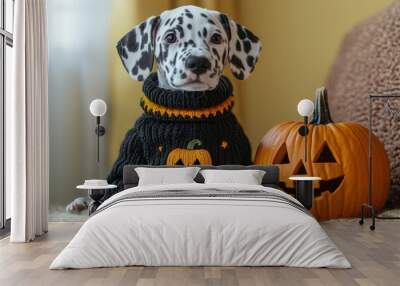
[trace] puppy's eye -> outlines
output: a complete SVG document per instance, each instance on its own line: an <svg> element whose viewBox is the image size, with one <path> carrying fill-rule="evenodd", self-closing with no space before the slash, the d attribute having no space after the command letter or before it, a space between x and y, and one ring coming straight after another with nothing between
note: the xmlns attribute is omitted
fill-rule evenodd
<svg viewBox="0 0 400 286"><path fill-rule="evenodd" d="M172 44L176 42L177 41L177 37L176 37L175 33L168 33L164 38L164 39L167 43Z"/></svg>
<svg viewBox="0 0 400 286"><path fill-rule="evenodd" d="M214 44L221 44L222 42L222 36L219 34L213 34L211 37L210 41Z"/></svg>

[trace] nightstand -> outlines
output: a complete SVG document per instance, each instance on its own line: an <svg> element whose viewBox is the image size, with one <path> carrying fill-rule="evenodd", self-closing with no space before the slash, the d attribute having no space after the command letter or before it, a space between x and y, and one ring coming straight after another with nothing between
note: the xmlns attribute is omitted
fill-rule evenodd
<svg viewBox="0 0 400 286"><path fill-rule="evenodd" d="M102 184L90 184L90 181L98 181L96 182L103 181L104 183L104 180L86 180L84 185L79 185L75 188L80 189L85 189L88 191L88 195L91 199L92 200L89 205L88 210L89 208L89 215L91 215L100 205L102 201L102 199L107 193L109 189L113 189L118 187L116 185Z"/></svg>
<svg viewBox="0 0 400 286"><path fill-rule="evenodd" d="M311 209L313 205L314 193L313 182L321 180L321 178L319 177L305 176L293 176L288 179L295 181L296 189L296 199L302 203L307 209Z"/></svg>

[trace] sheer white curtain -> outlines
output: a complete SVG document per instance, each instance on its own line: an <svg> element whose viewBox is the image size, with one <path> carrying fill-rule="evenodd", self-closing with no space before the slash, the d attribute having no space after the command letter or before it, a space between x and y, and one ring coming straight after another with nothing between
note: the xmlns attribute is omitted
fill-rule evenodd
<svg viewBox="0 0 400 286"><path fill-rule="evenodd" d="M11 188L12 197L11 226L11 233L10 242L25 242L30 241L46 232L48 228L48 197L49 173L48 106L48 68L47 35L46 0L15 0L14 38L14 57L13 90L11 97L6 99L7 108L6 119L8 129L6 135L6 165L8 169L6 175L7 187Z"/></svg>

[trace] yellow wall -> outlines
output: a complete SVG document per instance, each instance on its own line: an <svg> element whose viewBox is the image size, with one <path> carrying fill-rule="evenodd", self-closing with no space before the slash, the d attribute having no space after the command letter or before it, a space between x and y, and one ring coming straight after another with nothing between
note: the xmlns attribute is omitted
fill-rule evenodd
<svg viewBox="0 0 400 286"><path fill-rule="evenodd" d="M263 49L261 57L253 75L246 81L240 84L241 104L241 122L251 141L254 153L259 141L269 128L282 121L297 119L297 104L299 100L307 97L313 100L315 87L323 86L331 65L345 33L351 29L356 23L375 13L393 1L391 0L269 0L246 1L238 1L238 8L240 21L258 35L263 40Z"/></svg>
<svg viewBox="0 0 400 286"><path fill-rule="evenodd" d="M164 10L178 5L193 4L223 11L249 28L260 37L263 43L263 52L254 73L248 80L239 83L235 81L236 108L235 112L249 137L254 151L262 137L270 127L279 122L298 118L296 107L299 100L306 97L312 98L316 87L323 85L332 62L344 35L356 23L388 5L393 0L235 0L199 0L195 1L179 0L153 0L149 1L137 0L113 0L112 14L110 19L111 33L109 54L110 62L110 111L109 164L115 160L124 135L141 113L139 105L142 83L133 81L124 70L114 46L120 38L134 26L151 15L158 15Z"/></svg>

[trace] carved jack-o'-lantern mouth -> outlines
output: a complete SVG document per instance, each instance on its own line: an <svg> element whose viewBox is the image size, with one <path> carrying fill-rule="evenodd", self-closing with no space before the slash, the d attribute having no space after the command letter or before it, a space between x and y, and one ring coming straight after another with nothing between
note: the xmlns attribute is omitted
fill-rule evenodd
<svg viewBox="0 0 400 286"><path fill-rule="evenodd" d="M324 179L316 183L314 190L314 196L319 197L325 192L333 193L339 188L342 183L344 179L344 175L340 175L333 178ZM316 164L321 166L324 164L339 164L336 160L331 150L326 142L324 142L320 150L316 155L314 159L311 164ZM280 149L275 158L274 164L285 165L290 165L289 155L288 154L286 144L283 144ZM293 171L293 175L310 175L307 171L304 165L303 161L299 161ZM293 185L293 181L288 184L288 182L282 181L280 183L280 187L285 190L285 191L294 195L295 193L295 188L288 186ZM321 176L318 174L311 174L314 176Z"/></svg>
<svg viewBox="0 0 400 286"><path fill-rule="evenodd" d="M332 193L336 191L338 189L342 182L345 176L341 176L339 177L327 180L323 180L319 181L319 187L315 187L314 190L314 197L318 197L322 195L322 193L327 192ZM281 181L280 186L280 187L286 191L286 192L294 195L295 193L295 188L291 188L287 187L285 183Z"/></svg>
<svg viewBox="0 0 400 286"><path fill-rule="evenodd" d="M340 177L327 180L323 180L319 182L319 187L314 189L314 196L317 197L321 195L322 193L327 191L332 193L333 192L337 190L341 184L344 178L344 176L340 176Z"/></svg>

